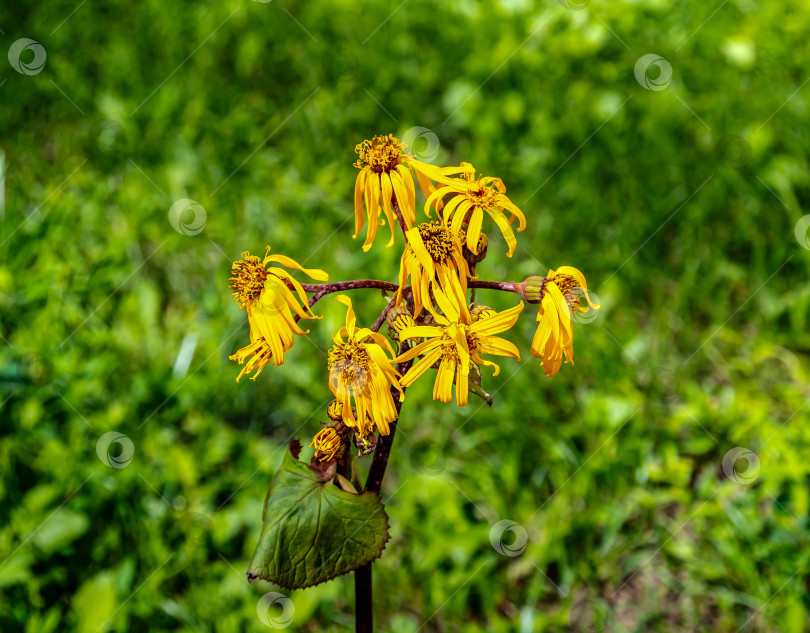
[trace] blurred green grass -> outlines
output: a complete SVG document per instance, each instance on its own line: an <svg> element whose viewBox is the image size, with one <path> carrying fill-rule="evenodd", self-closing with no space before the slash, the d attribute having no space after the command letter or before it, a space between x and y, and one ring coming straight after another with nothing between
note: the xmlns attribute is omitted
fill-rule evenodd
<svg viewBox="0 0 810 633"><path fill-rule="evenodd" d="M48 52L43 72L27 76L0 62L0 148L5 156L0 269L0 628L4 631L237 631L262 629L255 603L272 585L247 585L243 573L258 536L263 495L290 436L311 437L330 397L324 371L329 335L342 321L342 308L326 300L308 338L298 340L283 368L268 368L256 383L234 383L237 367L226 358L247 340L246 321L227 293L228 265L245 248L259 253L266 245L341 279L369 276L395 279L399 254L378 242L368 255L351 239L354 144L373 135L425 126L440 139L437 163L472 162L480 171L501 177L529 220L512 261L494 229L482 278L518 280L564 264L580 267L605 307L596 321L575 330L576 363L548 381L527 351L535 323L528 311L510 335L525 357L485 383L496 406L461 409L430 402L427 382L410 390L384 491L394 537L374 571L377 622L389 631L802 631L807 629L808 411L808 253L793 233L808 204L809 8L806 3L595 2L578 11L556 2L352 3L337 1L84 3L56 0L34 5L13 0L0 6L0 41L7 50L18 38L35 38ZM343 630L352 624L353 586L348 576L293 595L295 631ZM500 519L516 520L528 533L527 548L518 558L500 556L490 544L490 529ZM196 199L206 211L205 229L194 237L173 230L167 211L178 198ZM666 90L645 90L633 75L637 59L652 52L666 59L674 73ZM98 438L113 430L131 438L135 456L125 468L109 468L95 455ZM720 463L737 445L755 451L761 466L751 486L728 479ZM353 294L360 316L371 323L384 299ZM493 307L508 307L510 298L479 293Z"/></svg>

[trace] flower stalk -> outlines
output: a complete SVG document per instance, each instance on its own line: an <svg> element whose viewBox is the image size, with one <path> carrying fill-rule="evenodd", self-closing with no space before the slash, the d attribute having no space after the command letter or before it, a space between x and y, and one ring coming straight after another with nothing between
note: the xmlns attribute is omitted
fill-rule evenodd
<svg viewBox="0 0 810 633"><path fill-rule="evenodd" d="M518 233L526 228L526 216L508 197L502 179L478 174L470 163L441 167L419 161L394 135L376 136L356 146L358 174L354 191L355 239L367 224L364 252L372 248L378 228L387 224L391 235L386 247L394 246L399 231L404 241L397 283L372 278L332 282L322 269L306 269L287 256L266 254L264 259L246 253L232 266L231 289L239 307L247 312L251 341L230 357L244 367L237 378L249 373L254 380L268 364L282 365L297 336L306 336L298 321L321 319L312 308L329 294L346 308L345 325L336 332L328 355L329 387L335 397L326 410L329 421L313 439L314 454L309 468L298 463L298 453L291 451L286 469L296 474L289 487L304 486L312 498L327 493L335 498L308 515L286 506L280 516L289 516L296 529L285 527L278 514L263 531L264 543L248 579L264 578L290 588L307 587L354 570L357 632L373 632L372 562L381 554L388 536L388 518L379 499L407 387L435 371L433 400L465 406L471 393L492 405L492 398L482 386L482 370L486 365L496 377L501 369L491 357L521 358L517 345L500 335L512 328L527 304L537 306L537 329L530 348L548 377L555 375L564 361L573 364L573 320L579 313L600 307L591 300L582 272L566 265L520 282L478 279L477 270L487 257L488 241L483 222L489 219L504 238L509 258L515 253ZM343 521L335 507L341 508L356 522L358 508L373 508L358 525L364 536L353 540L356 553L352 563L326 571L314 564L298 570L296 556L284 556L299 530L300 516L314 516L331 524L331 531L301 543L302 560L320 543L331 542ZM370 328L358 325L351 299L344 293L354 290L378 290L389 300ZM520 295L520 303L500 312L475 303L477 290L493 290ZM374 452L365 483L361 482L352 460ZM427 220L418 220L415 193L417 183L426 201L423 208ZM316 551L317 561L339 560L334 551ZM308 275L314 282L301 283L292 273ZM284 496L274 498L272 486L265 505ZM359 450L352 458L351 443ZM379 332L385 322L387 337Z"/></svg>

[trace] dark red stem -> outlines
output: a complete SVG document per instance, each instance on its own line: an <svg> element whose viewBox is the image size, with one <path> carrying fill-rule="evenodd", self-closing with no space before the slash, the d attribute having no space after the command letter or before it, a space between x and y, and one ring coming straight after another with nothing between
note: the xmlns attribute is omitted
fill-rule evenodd
<svg viewBox="0 0 810 633"><path fill-rule="evenodd" d="M402 403L399 399L399 392L391 387L397 413L397 419L389 424L389 435L379 437L373 458L365 485L365 490L379 495L389 459ZM372 594L372 567L370 563L355 571L356 633L371 633L373 629ZM396 370L403 376L411 367L413 360L398 363ZM402 344L401 353L407 351L409 345L406 340Z"/></svg>

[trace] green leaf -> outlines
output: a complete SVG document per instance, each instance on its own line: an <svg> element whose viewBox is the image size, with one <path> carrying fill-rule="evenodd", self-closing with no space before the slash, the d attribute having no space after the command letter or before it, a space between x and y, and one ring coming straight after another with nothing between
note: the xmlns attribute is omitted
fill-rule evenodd
<svg viewBox="0 0 810 633"><path fill-rule="evenodd" d="M273 478L265 502L263 514L263 527L257 547L247 573L249 582L260 578L289 589L305 588L319 584L356 569L380 557L388 538L388 519L378 495L373 493L354 494L341 490L287 452L279 470Z"/></svg>

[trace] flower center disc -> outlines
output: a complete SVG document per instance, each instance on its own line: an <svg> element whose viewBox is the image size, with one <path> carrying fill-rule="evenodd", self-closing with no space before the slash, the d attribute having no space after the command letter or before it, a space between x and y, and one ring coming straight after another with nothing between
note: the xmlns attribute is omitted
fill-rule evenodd
<svg viewBox="0 0 810 633"><path fill-rule="evenodd" d="M367 140L360 144L356 145L355 150L359 157L354 166L358 168L369 167L373 172L378 173L391 170L399 164L399 159L402 150L402 146L399 139L390 134L387 136L374 136L371 141Z"/></svg>
<svg viewBox="0 0 810 633"><path fill-rule="evenodd" d="M453 238L451 230L441 222L422 223L417 227L426 249L436 263L440 263L452 256L454 248Z"/></svg>
<svg viewBox="0 0 810 633"><path fill-rule="evenodd" d="M234 262L232 269L233 275L230 279L230 286L233 294L243 310L259 297L262 292L268 273L260 258L256 256L252 256L246 252L242 254L243 261Z"/></svg>

